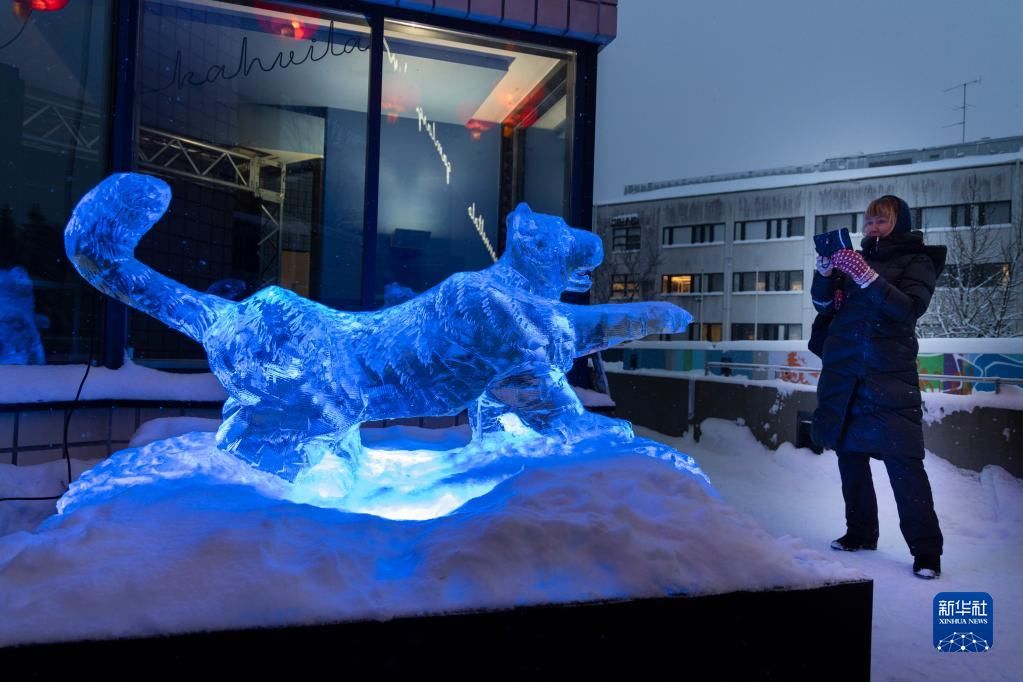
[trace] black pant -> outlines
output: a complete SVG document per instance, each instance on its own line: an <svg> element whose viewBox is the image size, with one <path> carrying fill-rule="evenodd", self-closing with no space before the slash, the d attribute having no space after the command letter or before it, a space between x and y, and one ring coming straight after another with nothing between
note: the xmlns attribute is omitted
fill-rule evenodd
<svg viewBox="0 0 1023 682"><path fill-rule="evenodd" d="M943 539L934 507L930 484L921 459L886 455L883 459L888 472L899 514L901 530L913 556L942 554ZM877 503L870 468L870 457L868 453L840 451L838 456L848 531L869 540L876 540L879 532Z"/></svg>

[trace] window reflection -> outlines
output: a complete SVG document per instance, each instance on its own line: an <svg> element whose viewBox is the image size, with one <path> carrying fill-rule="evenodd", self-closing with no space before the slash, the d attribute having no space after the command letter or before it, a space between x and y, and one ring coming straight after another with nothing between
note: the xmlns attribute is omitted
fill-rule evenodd
<svg viewBox="0 0 1023 682"><path fill-rule="evenodd" d="M111 1L54 4L55 11L28 11L24 3L7 4L0 14L0 241L0 364L39 364L45 362L84 362L102 341L93 335L99 309L97 293L80 279L63 254L63 228L77 200L104 176L107 164L112 8Z"/></svg>
<svg viewBox="0 0 1023 682"><path fill-rule="evenodd" d="M378 233L375 296L379 305L389 284L422 292L453 272L486 268L498 256L500 230L505 214L520 201L528 201L534 210L566 216L569 149L570 54L522 45L499 44L476 36L436 30L397 22L386 22L384 36L385 45L381 103L382 115Z"/></svg>
<svg viewBox="0 0 1023 682"><path fill-rule="evenodd" d="M140 121L136 160L141 171L158 175L170 183L174 196L168 215L139 243L138 254L147 264L195 289L221 291L240 299L267 285L279 285L337 308L358 308L361 297L366 107L369 67L369 28L361 18L261 2L247 6L218 2L146 0L142 16ZM133 313L128 342L136 357L152 365L204 365L202 349L148 316Z"/></svg>

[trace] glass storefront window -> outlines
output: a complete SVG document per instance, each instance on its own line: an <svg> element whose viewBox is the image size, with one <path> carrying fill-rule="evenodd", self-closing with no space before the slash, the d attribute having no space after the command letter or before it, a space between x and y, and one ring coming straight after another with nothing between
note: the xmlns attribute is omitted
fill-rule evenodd
<svg viewBox="0 0 1023 682"><path fill-rule="evenodd" d="M142 4L139 101L136 163L139 171L159 176L170 184L174 196L167 216L138 244L139 259L193 289L215 291L228 298L242 298L267 285L279 285L337 308L359 308L361 297L363 219L370 31L362 17L263 2L235 4L205 0L147 0ZM203 349L150 317L132 312L128 344L135 358L150 365L205 366Z"/></svg>
<svg viewBox="0 0 1023 682"><path fill-rule="evenodd" d="M379 305L385 302L384 291L423 291L453 272L480 269L492 263L498 256L500 231L506 213L525 200L536 211L568 216L570 154L573 53L522 44L517 44L388 20L385 24L381 116L379 214L374 297Z"/></svg>
<svg viewBox="0 0 1023 682"><path fill-rule="evenodd" d="M7 3L0 13L0 364L33 364L86 361L91 355L99 356L101 297L79 277L65 257L62 231L79 198L106 175L108 164L112 24L112 2L108 0L69 3L52 11L32 10L27 3Z"/></svg>

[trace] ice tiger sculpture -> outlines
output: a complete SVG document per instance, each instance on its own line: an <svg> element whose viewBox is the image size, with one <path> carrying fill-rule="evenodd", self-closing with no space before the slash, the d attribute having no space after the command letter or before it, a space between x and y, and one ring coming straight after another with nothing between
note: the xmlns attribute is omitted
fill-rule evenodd
<svg viewBox="0 0 1023 682"><path fill-rule="evenodd" d="M604 255L599 237L567 226L561 218L535 213L522 203L507 217L507 249L498 262L483 271L456 273L431 289L398 305L373 312L349 312L332 309L274 285L237 302L190 289L137 261L133 254L138 241L163 215L172 197L168 185L155 177L130 173L113 175L91 190L76 207L64 235L67 253L83 277L101 291L155 317L204 345L211 369L228 393L216 443L254 466L290 481L326 456L341 458L350 477L361 451L359 424L365 421L419 416L455 415L467 408L475 439L506 428L525 429L567 440L604 431L631 438L630 424L586 412L564 376L575 358L653 333L682 332L692 318L685 310L667 302L575 306L558 301L562 291L588 291L592 273Z"/></svg>

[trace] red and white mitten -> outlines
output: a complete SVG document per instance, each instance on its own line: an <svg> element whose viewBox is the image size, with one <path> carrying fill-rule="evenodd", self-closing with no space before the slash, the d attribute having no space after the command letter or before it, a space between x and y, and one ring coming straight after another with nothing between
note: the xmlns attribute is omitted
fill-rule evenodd
<svg viewBox="0 0 1023 682"><path fill-rule="evenodd" d="M866 262L861 254L849 249L842 249L833 254L831 260L833 266L850 277L854 282L862 288L866 287L876 279L878 275Z"/></svg>

